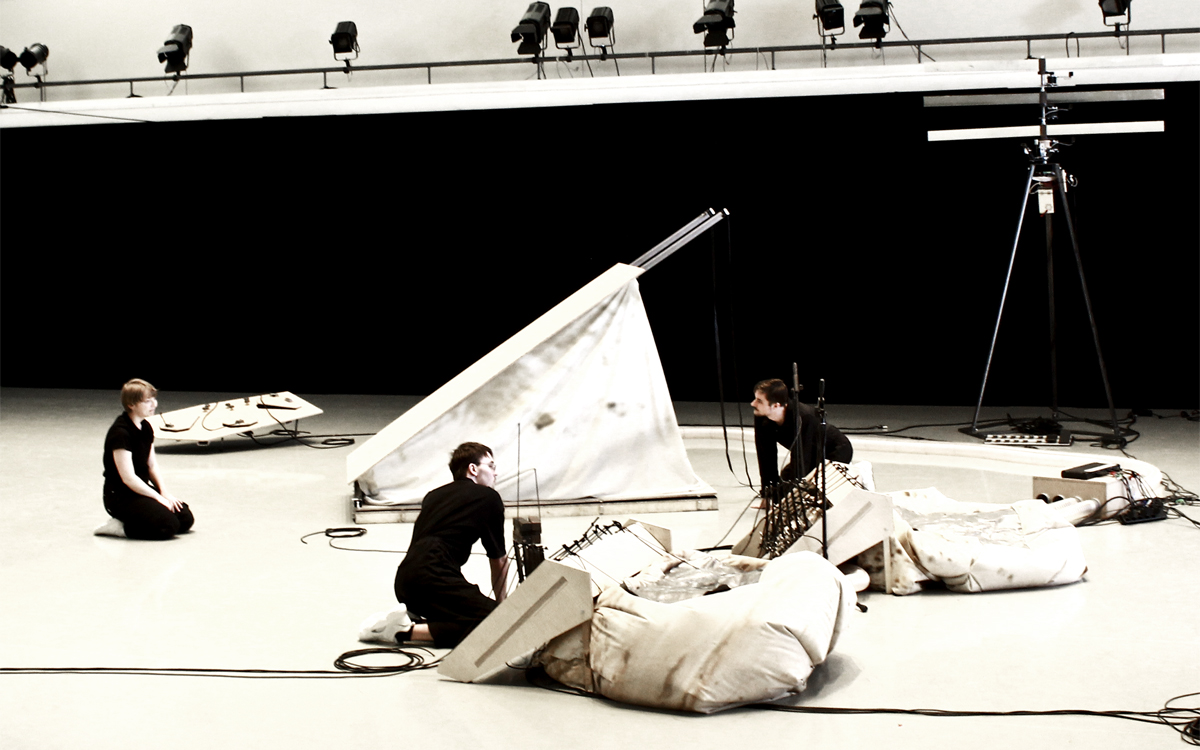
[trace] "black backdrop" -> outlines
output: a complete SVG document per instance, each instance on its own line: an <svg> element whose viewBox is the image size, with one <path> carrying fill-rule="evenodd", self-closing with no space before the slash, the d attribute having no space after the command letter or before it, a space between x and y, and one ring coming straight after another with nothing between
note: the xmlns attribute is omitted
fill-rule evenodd
<svg viewBox="0 0 1200 750"><path fill-rule="evenodd" d="M758 378L788 375L795 360L810 401L823 377L832 403L974 404L1004 281L1028 164L1018 141L926 143L927 128L1035 123L1037 109L925 110L920 94L900 94L157 124L111 124L3 131L2 147L0 371L3 386L111 388L136 375L172 391L427 394L613 263L630 261L708 207L729 208L731 218L643 276L641 287L674 399L715 400L719 394L714 330L719 329L726 398L743 399ZM1081 106L1064 120L1166 119L1166 134L1083 136L1059 160L1080 182L1071 199L1101 340L1118 408L1195 408L1199 399L1200 85L1169 84L1165 102ZM1050 403L1044 222L1029 210L985 403L1030 406ZM1103 406L1103 391L1065 224L1055 226L1061 404Z"/></svg>

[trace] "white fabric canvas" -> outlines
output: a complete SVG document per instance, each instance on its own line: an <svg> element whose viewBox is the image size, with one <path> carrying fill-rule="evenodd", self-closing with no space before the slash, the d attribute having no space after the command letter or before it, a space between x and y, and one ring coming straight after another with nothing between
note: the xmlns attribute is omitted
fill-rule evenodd
<svg viewBox="0 0 1200 750"><path fill-rule="evenodd" d="M858 599L844 576L824 558L807 551L780 557L770 561L732 556L727 561L734 566L761 566L760 582L668 605L634 596L621 587L609 587L598 599L592 620L554 639L539 657L549 675L567 685L632 704L703 713L709 713L744 704L770 701L802 692L815 665L823 663L836 644L848 611Z"/></svg>
<svg viewBox="0 0 1200 750"><path fill-rule="evenodd" d="M493 449L499 468L498 490L506 501L517 500L518 434L520 441L520 500L565 500L586 499L613 500L691 497L712 494L712 489L695 475L686 454L659 357L636 279L622 281L615 267L610 275L620 286L580 313L577 297L603 280L603 276L482 359L502 362L496 373L474 373L478 386L469 392L457 393L456 379L424 401L444 401L446 408L417 429L409 425L410 435L356 479L372 504L396 505L419 502L428 491L451 480L446 463L453 448L464 441L482 442ZM497 360L496 353L520 344L523 333L541 328L522 355ZM429 410L423 401L413 411ZM374 439L384 438L390 427Z"/></svg>
<svg viewBox="0 0 1200 750"><path fill-rule="evenodd" d="M880 545L859 556L859 563L872 574L872 586L902 595L920 592L924 581L942 581L950 591L966 593L1017 588L1063 585L1081 580L1087 569L1078 530L1053 508L1036 498L1009 504L974 503L951 500L933 488L889 493L895 503L890 582L884 580Z"/></svg>

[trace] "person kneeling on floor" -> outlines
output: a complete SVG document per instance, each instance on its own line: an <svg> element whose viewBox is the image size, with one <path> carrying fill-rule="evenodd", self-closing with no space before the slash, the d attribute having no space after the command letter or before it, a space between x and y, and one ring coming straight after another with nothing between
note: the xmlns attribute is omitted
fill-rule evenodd
<svg viewBox="0 0 1200 750"><path fill-rule="evenodd" d="M123 385L121 396L124 412L117 417L106 435L103 458L104 474L103 505L112 518L94 531L95 535L122 536L133 539L164 540L189 530L195 521L189 506L166 491L161 478L153 445L155 431L148 420L157 410L156 388L144 380L134 378Z"/></svg>
<svg viewBox="0 0 1200 750"><path fill-rule="evenodd" d="M394 645L407 642L431 642L438 648L454 648L505 599L508 573L508 559L503 535L504 505L495 487L497 467L490 447L470 441L455 448L448 466L455 480L430 492L424 497L407 554L397 569L394 588L400 607L371 616L361 625L360 640ZM486 596L460 572L477 540L481 542L489 559L494 600Z"/></svg>

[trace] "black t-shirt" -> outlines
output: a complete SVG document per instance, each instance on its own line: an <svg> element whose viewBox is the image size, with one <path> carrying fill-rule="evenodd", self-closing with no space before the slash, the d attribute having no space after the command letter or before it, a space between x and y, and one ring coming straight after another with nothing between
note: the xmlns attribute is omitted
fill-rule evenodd
<svg viewBox="0 0 1200 750"><path fill-rule="evenodd" d="M506 556L506 547L503 536L504 506L499 494L492 488L476 484L468 479L459 479L429 492L423 500L420 513L414 527L411 547L426 537L437 537L446 545L455 563L460 567L468 561L471 549L477 539L481 541L488 557L494 559Z"/></svg>
<svg viewBox="0 0 1200 750"><path fill-rule="evenodd" d="M106 489L123 485L120 475L113 458L113 451L120 449L128 450L132 455L135 475L147 483L151 485L148 462L154 437L152 425L144 419L140 429L135 426L127 413L121 413L110 427L105 440L103 460L105 484Z"/></svg>

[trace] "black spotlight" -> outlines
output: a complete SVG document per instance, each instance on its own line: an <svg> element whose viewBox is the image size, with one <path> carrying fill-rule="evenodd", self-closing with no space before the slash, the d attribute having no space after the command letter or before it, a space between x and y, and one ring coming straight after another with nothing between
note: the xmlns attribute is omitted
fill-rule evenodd
<svg viewBox="0 0 1200 750"><path fill-rule="evenodd" d="M27 73L39 64L44 65L49 53L48 47L43 44L37 43L26 48L19 57L19 61L22 66L26 68Z"/></svg>
<svg viewBox="0 0 1200 750"><path fill-rule="evenodd" d="M360 50L357 40L357 33L356 24L351 21L344 21L337 24L336 28L329 41L332 46L335 60L341 60L356 59ZM354 54L354 58L340 57L338 55L350 55Z"/></svg>
<svg viewBox="0 0 1200 750"><path fill-rule="evenodd" d="M1118 28L1123 24L1128 26L1130 18L1130 12L1131 0L1099 0L1099 5L1102 11L1103 19L1106 25L1114 25L1109 23L1109 19L1112 18L1118 19L1115 24Z"/></svg>
<svg viewBox="0 0 1200 750"><path fill-rule="evenodd" d="M19 60L18 55L14 52L6 47L0 46L0 68L12 72Z"/></svg>
<svg viewBox="0 0 1200 750"><path fill-rule="evenodd" d="M887 10L889 3L885 0L863 0L853 20L854 27L862 26L859 36L860 39L873 39L880 40L890 31L890 20Z"/></svg>
<svg viewBox="0 0 1200 750"><path fill-rule="evenodd" d="M586 25L589 41L594 46L613 46L613 27L614 17L612 9L608 7L597 7L592 10L586 21ZM597 44L598 40L603 44Z"/></svg>
<svg viewBox="0 0 1200 750"><path fill-rule="evenodd" d="M171 34L157 53L157 58L160 63L166 62L165 72L177 74L187 69L189 56L193 41L193 33L190 26L180 24L173 27Z"/></svg>
<svg viewBox="0 0 1200 750"><path fill-rule="evenodd" d="M18 54L0 45L0 66L5 72L0 79L0 101L4 104L12 104L17 102L15 95L15 84L13 70L19 61Z"/></svg>
<svg viewBox="0 0 1200 750"><path fill-rule="evenodd" d="M575 8L563 7L557 12L554 23L551 27L551 32L554 37L556 48L566 50L568 63L573 60L573 49L582 47L582 42L578 39L579 21L579 13Z"/></svg>
<svg viewBox="0 0 1200 750"><path fill-rule="evenodd" d="M530 4L518 25L512 30L511 37L512 42L522 42L518 48L518 54L531 54L536 56L544 47L546 34L550 25L550 6L544 2L535 2Z"/></svg>
<svg viewBox="0 0 1200 750"><path fill-rule="evenodd" d="M833 36L844 32L844 7L835 0L815 0L815 17L819 20L822 36Z"/></svg>
<svg viewBox="0 0 1200 750"><path fill-rule="evenodd" d="M554 22L551 27L551 32L554 38L556 46L563 47L574 44L577 37L579 25L579 13L575 8L563 7L556 14Z"/></svg>
<svg viewBox="0 0 1200 750"><path fill-rule="evenodd" d="M734 0L709 0L706 5L704 15L692 25L695 34L705 33L703 44L707 47L726 47L730 40L728 31L736 26L733 18L734 12Z"/></svg>

